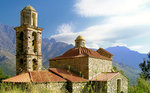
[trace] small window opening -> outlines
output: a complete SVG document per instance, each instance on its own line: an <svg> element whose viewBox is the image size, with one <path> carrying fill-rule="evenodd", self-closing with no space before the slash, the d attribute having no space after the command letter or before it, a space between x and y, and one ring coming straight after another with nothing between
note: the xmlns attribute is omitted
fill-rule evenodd
<svg viewBox="0 0 150 93"><path fill-rule="evenodd" d="M38 67L37 60L36 59L33 59L33 70L37 70L37 65Z"/></svg>
<svg viewBox="0 0 150 93"><path fill-rule="evenodd" d="M32 44L34 53L37 52L37 37L36 39L37 35L34 31L32 35L33 37Z"/></svg>
<svg viewBox="0 0 150 93"><path fill-rule="evenodd" d="M24 33L22 31L20 34L20 51L23 52L23 45L24 47L23 43Z"/></svg>
<svg viewBox="0 0 150 93"><path fill-rule="evenodd" d="M36 26L36 14L34 12L32 15L33 22L33 26Z"/></svg>

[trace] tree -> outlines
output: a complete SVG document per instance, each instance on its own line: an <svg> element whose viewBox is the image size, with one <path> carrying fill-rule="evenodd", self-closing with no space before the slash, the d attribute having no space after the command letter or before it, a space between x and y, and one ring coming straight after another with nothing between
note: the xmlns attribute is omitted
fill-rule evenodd
<svg viewBox="0 0 150 93"><path fill-rule="evenodd" d="M142 72L140 73L140 77L144 78L145 80L149 80L150 78L150 51L147 56L148 56L148 60L144 59L144 62L139 64L140 69L141 67Z"/></svg>
<svg viewBox="0 0 150 93"><path fill-rule="evenodd" d="M4 74L1 68L0 69L0 82L4 79L9 78L9 76Z"/></svg>

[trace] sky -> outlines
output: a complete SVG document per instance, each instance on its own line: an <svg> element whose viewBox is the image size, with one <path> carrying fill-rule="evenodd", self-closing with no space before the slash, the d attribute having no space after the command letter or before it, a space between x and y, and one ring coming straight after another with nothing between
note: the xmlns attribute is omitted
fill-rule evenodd
<svg viewBox="0 0 150 93"><path fill-rule="evenodd" d="M78 35L79 35L83 36L86 41L86 46L89 48L93 48L97 49L101 47L104 48L112 47L117 46L124 46L141 53L148 53L150 50L150 0L1 0L0 5L0 23L3 24L16 27L20 25L20 12L25 6L30 5L36 9L38 13L38 26L44 28L44 30L42 33L42 37L45 38L50 38L48 39L54 38L56 41L63 42L70 44L74 44L74 41Z"/></svg>

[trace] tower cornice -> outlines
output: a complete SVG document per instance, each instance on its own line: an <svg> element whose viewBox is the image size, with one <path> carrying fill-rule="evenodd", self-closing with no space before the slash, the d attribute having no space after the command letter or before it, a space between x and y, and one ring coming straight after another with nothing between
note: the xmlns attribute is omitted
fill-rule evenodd
<svg viewBox="0 0 150 93"><path fill-rule="evenodd" d="M37 27L29 25L22 25L19 27L18 27L13 28L17 31L29 30L30 32L30 30L32 31L36 30L35 31L39 30L37 31L43 31L43 28L39 27Z"/></svg>

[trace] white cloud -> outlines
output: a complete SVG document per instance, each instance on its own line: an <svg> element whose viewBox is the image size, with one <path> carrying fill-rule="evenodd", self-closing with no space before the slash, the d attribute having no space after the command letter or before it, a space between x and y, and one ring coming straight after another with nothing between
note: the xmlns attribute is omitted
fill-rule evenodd
<svg viewBox="0 0 150 93"><path fill-rule="evenodd" d="M145 7L143 5L150 0L76 0L75 9L75 10L79 15L88 17L95 16L106 16L115 15L129 13L136 12L139 8L139 7L143 8Z"/></svg>
<svg viewBox="0 0 150 93"><path fill-rule="evenodd" d="M63 24L59 26L58 25L57 31L60 33L71 33L72 31L72 23L70 24Z"/></svg>
<svg viewBox="0 0 150 93"><path fill-rule="evenodd" d="M137 50L137 51L143 48L143 46L141 45L136 45L134 46L130 46L129 48L133 50Z"/></svg>
<svg viewBox="0 0 150 93"><path fill-rule="evenodd" d="M123 46L127 47L127 44L121 43L119 43L115 42L117 43L112 43L112 45L113 47L118 46Z"/></svg>
<svg viewBox="0 0 150 93"><path fill-rule="evenodd" d="M140 36L141 39L141 34L150 34L149 32L149 28L146 29L143 26L147 25L149 27L150 25L150 17L149 19L150 13L147 14L147 16L146 13L141 15L123 16L118 16L112 17L108 19L103 22L105 24L100 24L91 26L79 32L73 32L72 28L73 27L68 24L63 24L60 26L58 26L59 31L58 29L59 34L52 35L51 38L55 38L57 42L58 41L65 42L67 43L74 44L74 42L75 38L79 35L81 35L85 38L86 42L86 46L92 48L96 48L104 46L107 44L107 46L127 46L127 45L117 41L120 40L128 40L133 38L133 37L135 38L139 36ZM143 18L143 20L139 20L139 19ZM138 42L138 37L137 40ZM133 49L132 46L131 48ZM69 31L68 29L69 27Z"/></svg>
<svg viewBox="0 0 150 93"><path fill-rule="evenodd" d="M77 2L75 6L77 11L80 15L88 17L92 16L111 15L116 15L114 16L110 16L102 22L96 25L92 25L86 28L79 32L74 32L73 29L73 24L63 24L57 27L58 34L53 35L49 38L54 38L58 41L74 44L74 42L75 38L79 35L81 35L85 38L86 42L86 46L92 48L97 48L105 46L103 47L105 48L111 46L125 46L131 48L129 49L137 50L141 52L148 52L148 47L146 50L145 46L141 47L139 42L138 44L140 45L132 45L136 42L132 44L125 43L127 44L121 42L130 40L134 38L138 43L142 37L146 37L150 36L150 30L149 32L150 22L150 13L149 9L145 6L143 6L148 0L77 0ZM125 15L119 15L124 13L130 13Z"/></svg>
<svg viewBox="0 0 150 93"><path fill-rule="evenodd" d="M77 33L73 33L73 24L71 23L65 24L67 23L60 25L57 27L58 34L56 34L49 37L52 38L53 38L57 41L65 42L66 43L73 44L74 39L77 35Z"/></svg>

